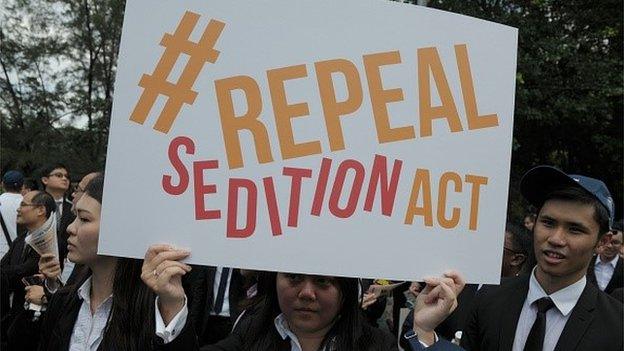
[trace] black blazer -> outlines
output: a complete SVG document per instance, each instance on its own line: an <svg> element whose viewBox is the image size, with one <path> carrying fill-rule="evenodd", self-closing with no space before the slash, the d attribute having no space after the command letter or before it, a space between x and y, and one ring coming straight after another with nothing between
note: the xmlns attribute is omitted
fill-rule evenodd
<svg viewBox="0 0 624 351"><path fill-rule="evenodd" d="M72 203L65 199L64 199L62 208L62 213L61 217L60 222L57 227L57 236L59 249L60 261L62 269L64 264L64 259L66 258L68 250L67 249L67 241L68 237L67 230L68 226L73 222L76 216L72 213L71 209Z"/></svg>
<svg viewBox="0 0 624 351"><path fill-rule="evenodd" d="M214 296L213 288L215 279L216 267L208 266L193 266L192 271L183 278L183 285L188 299L189 317L192 320L198 335L202 335L203 331L206 329L211 310L213 306ZM244 279L239 269L233 269L228 295L230 311L230 320L233 325L237 318L241 312L240 302L247 297L244 288Z"/></svg>
<svg viewBox="0 0 624 351"><path fill-rule="evenodd" d="M497 288L491 288L483 294L478 294L466 324L460 344L467 350L497 350L506 351L512 349L518 320L528 292L529 280L529 274L511 280ZM622 304L599 290L592 284L587 283L564 328L554 351L592 350L611 351L622 350L623 346L624 314L624 308Z"/></svg>
<svg viewBox="0 0 624 351"><path fill-rule="evenodd" d="M8 251L0 262L1 290L2 299L4 308L10 294L13 293L13 302L10 311L15 312L23 310L25 287L21 280L24 277L38 273L38 268L39 254L25 243L26 232L21 232L18 236L12 243ZM3 309L2 314L3 319L7 318L9 311Z"/></svg>
<svg viewBox="0 0 624 351"><path fill-rule="evenodd" d="M606 287L604 291L607 294L611 294L615 289L624 287L624 273L623 258L619 257L611 279ZM598 286L595 274L594 268L595 266L596 256L594 256L591 261L587 273L587 277L588 281Z"/></svg>
<svg viewBox="0 0 624 351"><path fill-rule="evenodd" d="M213 345L205 345L200 347L192 325L192 321L188 321L183 330L170 344L160 344L157 350L168 351L186 351L190 350L213 351L250 351L243 348L245 344L245 340L251 335L250 331L258 328L263 319L258 317L257 313L263 313L264 305L261 304L250 307L241 318L232 333L226 338ZM395 339L392 335L377 328L372 327L365 322L360 333L366 335L370 335L371 341L367 348L357 351L394 351L398 350ZM281 339L275 328L270 328L270 332L274 340L279 340L277 347L273 351L291 351L290 341ZM448 350L441 347L440 350Z"/></svg>

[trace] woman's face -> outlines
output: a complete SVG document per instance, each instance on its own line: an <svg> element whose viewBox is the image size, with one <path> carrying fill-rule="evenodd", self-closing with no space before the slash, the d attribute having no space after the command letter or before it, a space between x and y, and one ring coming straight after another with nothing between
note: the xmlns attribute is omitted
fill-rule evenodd
<svg viewBox="0 0 624 351"><path fill-rule="evenodd" d="M296 335L307 334L315 334L323 337L333 325L342 307L343 297L338 285L336 278L323 276L283 273L278 273L276 279L277 296L280 308L286 319L290 328Z"/></svg>
<svg viewBox="0 0 624 351"><path fill-rule="evenodd" d="M97 260L97 246L99 234L101 204L96 200L87 194L84 194L76 204L76 212L77 216L67 229L69 235L67 249L68 247L68 259L74 262L88 265Z"/></svg>

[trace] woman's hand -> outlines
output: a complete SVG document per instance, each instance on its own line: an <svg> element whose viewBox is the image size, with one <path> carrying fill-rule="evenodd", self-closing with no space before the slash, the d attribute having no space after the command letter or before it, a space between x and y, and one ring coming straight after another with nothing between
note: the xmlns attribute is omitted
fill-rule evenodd
<svg viewBox="0 0 624 351"><path fill-rule="evenodd" d="M61 269L59 261L56 255L48 253L41 256L38 264L40 273L44 275L46 280L52 281L56 281L61 275Z"/></svg>
<svg viewBox="0 0 624 351"><path fill-rule="evenodd" d="M430 345L434 342L434 337L433 330L453 312L457 306L457 296L464 288L465 282L462 276L458 272L452 271L448 271L440 278L425 278L426 286L418 295L414 309L414 330L418 335L420 340Z"/></svg>
<svg viewBox="0 0 624 351"><path fill-rule="evenodd" d="M141 278L146 285L158 295L159 299L159 309L164 322L168 324L179 311L183 308L185 301L185 294L182 286L181 277L191 270L190 266L178 261L189 256L191 252L184 250L179 250L167 245L153 245L147 250L143 264Z"/></svg>
<svg viewBox="0 0 624 351"><path fill-rule="evenodd" d="M38 305L42 305L44 304L43 299L45 295L44 291L43 286L39 285L30 285L25 287L25 301L29 303L37 304Z"/></svg>

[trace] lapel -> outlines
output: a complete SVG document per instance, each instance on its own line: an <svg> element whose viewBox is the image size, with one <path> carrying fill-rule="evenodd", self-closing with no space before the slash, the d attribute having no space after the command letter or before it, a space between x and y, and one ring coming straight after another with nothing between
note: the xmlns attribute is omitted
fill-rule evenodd
<svg viewBox="0 0 624 351"><path fill-rule="evenodd" d="M526 275L517 279L520 281L516 284L510 284L509 294L505 296L504 300L500 300L501 305L499 310L502 315L500 319L499 346L499 350L512 350L516 329L522 308L528 292L529 281L530 275Z"/></svg>
<svg viewBox="0 0 624 351"><path fill-rule="evenodd" d="M593 318L593 311L595 307L596 298L599 291L593 284L587 283L576 305L571 312L571 314L560 336L554 351L563 351L574 350L590 324Z"/></svg>
<svg viewBox="0 0 624 351"><path fill-rule="evenodd" d="M616 288L622 285L622 281L623 277L622 276L624 271L623 264L623 259L620 257L618 260L612 276L611 279L605 289L605 292L609 291L610 292Z"/></svg>
<svg viewBox="0 0 624 351"><path fill-rule="evenodd" d="M587 274L586 276L588 281L589 282L597 285L597 283L595 275L595 266L596 256L595 254L592 258L588 267Z"/></svg>
<svg viewBox="0 0 624 351"><path fill-rule="evenodd" d="M202 279L201 287L205 292L203 295L203 312L201 315L201 327L200 334L203 335L203 332L206 330L208 321L213 304L213 287L215 279L216 267L210 266L205 267L204 275L204 279Z"/></svg>

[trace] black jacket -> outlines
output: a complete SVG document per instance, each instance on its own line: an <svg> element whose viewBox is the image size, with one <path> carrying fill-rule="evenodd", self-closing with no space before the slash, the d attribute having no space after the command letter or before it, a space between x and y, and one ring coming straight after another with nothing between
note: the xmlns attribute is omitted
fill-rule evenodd
<svg viewBox="0 0 624 351"><path fill-rule="evenodd" d="M611 294L615 289L624 287L624 271L623 258L619 257L611 279L606 287L604 291L607 294ZM597 282L594 269L595 266L596 256L594 256L591 261L587 272L587 280L597 286Z"/></svg>
<svg viewBox="0 0 624 351"><path fill-rule="evenodd" d="M186 324L182 332L169 344L161 344L158 350L165 351L199 350L204 351L252 351L243 348L246 344L247 339L252 335L254 330L258 330L264 320L258 316L267 312L265 306L261 303L246 310L233 331L228 337L213 345L207 345L200 347L191 322ZM360 334L369 336L371 341L366 348L357 351L391 351L398 350L395 338L388 333L373 327L364 322ZM282 339L275 328L271 327L269 332L268 339L276 341L277 345L275 348L271 348L270 351L291 351L290 341Z"/></svg>
<svg viewBox="0 0 624 351"><path fill-rule="evenodd" d="M529 276L525 275L511 280L497 288L491 288L483 294L477 294L473 307L469 315L462 338L462 346L467 350L477 350L506 351L512 349L516 329L522 308L528 292L529 282ZM592 284L588 283L583 291L564 328L554 351L594 350L609 351L621 351L623 347L624 315L623 305L603 292L599 290Z"/></svg>

